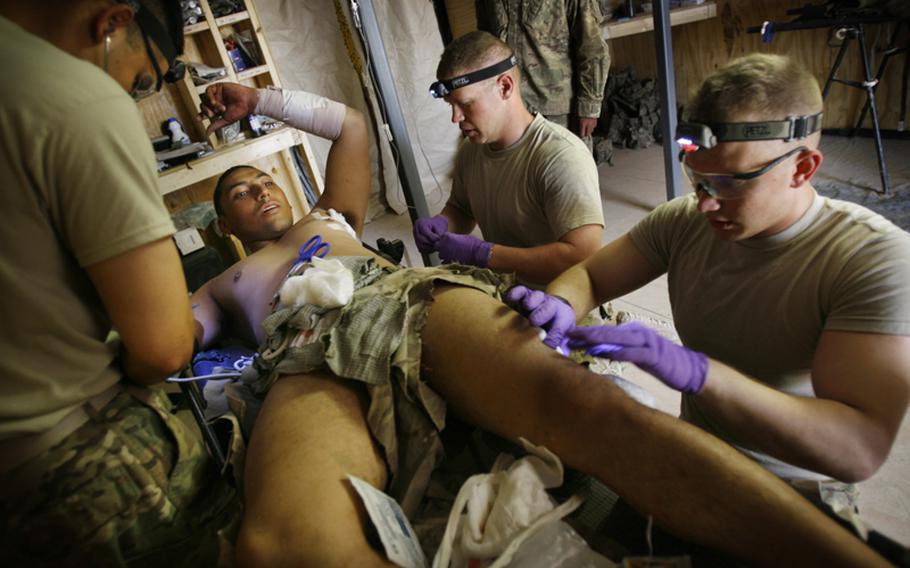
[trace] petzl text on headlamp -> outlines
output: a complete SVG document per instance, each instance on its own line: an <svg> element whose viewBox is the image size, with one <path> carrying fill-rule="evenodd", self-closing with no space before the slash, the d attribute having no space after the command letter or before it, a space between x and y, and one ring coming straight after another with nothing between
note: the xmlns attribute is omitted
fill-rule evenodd
<svg viewBox="0 0 910 568"><path fill-rule="evenodd" d="M679 122L676 131L676 141L685 153L711 148L721 142L744 141L777 140L789 141L802 139L820 130L822 121L822 112L812 115L792 116L780 121L705 124L690 122Z"/></svg>
<svg viewBox="0 0 910 568"><path fill-rule="evenodd" d="M446 80L437 81L432 84L429 89L430 94L435 98L442 98L446 96L456 89L493 77L510 69L517 64L517 57L513 54L509 58L487 67L462 75Z"/></svg>

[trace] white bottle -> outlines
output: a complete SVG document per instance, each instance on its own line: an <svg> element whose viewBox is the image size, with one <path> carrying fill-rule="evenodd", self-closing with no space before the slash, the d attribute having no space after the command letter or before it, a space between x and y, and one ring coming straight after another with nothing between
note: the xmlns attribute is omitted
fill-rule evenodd
<svg viewBox="0 0 910 568"><path fill-rule="evenodd" d="M254 114L250 114L248 117L249 126L254 137L258 137L263 134L261 121L260 121L258 116Z"/></svg>
<svg viewBox="0 0 910 568"><path fill-rule="evenodd" d="M191 143L189 136L184 132L181 125L177 119L172 117L167 120L167 126L171 133L171 144L172 148L177 148Z"/></svg>

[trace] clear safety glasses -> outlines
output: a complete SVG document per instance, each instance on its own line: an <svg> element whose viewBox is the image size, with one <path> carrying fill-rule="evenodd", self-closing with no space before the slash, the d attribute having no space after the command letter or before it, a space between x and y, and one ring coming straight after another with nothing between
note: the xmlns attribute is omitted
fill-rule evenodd
<svg viewBox="0 0 910 568"><path fill-rule="evenodd" d="M130 90L130 94L136 101L160 91L164 82L175 83L184 77L186 69L184 62L177 59L179 51L173 40L161 22L144 6L140 0L135 15L135 21L141 32L147 55L151 62L155 72L155 78L146 73L136 79ZM158 47L168 63L168 68L162 72L152 46L153 42Z"/></svg>
<svg viewBox="0 0 910 568"><path fill-rule="evenodd" d="M157 59L152 48L151 43L145 30L140 26L147 53L155 71L155 78L153 79L150 75L144 74L137 78L130 91L132 98L137 101L148 97L160 91L164 82L174 83L182 79L185 73L185 65L183 61L176 59L172 61L169 68L162 74Z"/></svg>
<svg viewBox="0 0 910 568"><path fill-rule="evenodd" d="M693 169L687 164L687 154L680 154L680 161L687 176L696 192L703 191L711 197L724 200L739 199L745 196L747 190L754 185L755 181L792 156L809 149L804 146L799 146L776 158L757 170L740 173L709 173L699 172Z"/></svg>

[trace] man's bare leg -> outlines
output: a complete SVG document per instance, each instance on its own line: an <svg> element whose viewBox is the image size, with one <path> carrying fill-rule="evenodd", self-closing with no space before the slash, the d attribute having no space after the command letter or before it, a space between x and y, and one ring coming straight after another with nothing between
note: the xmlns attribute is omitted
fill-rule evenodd
<svg viewBox="0 0 910 568"><path fill-rule="evenodd" d="M501 304L474 289L439 286L423 334L422 362L429 383L447 400L451 410L472 423L515 441L520 435L557 453L567 465L596 476L641 512L653 515L656 522L681 537L732 553L755 565L887 566L883 559L808 503L784 483L723 442L685 422L637 404L614 385L545 347L525 320Z"/></svg>
<svg viewBox="0 0 910 568"><path fill-rule="evenodd" d="M270 390L257 419L246 459L245 482L246 509L237 545L237 558L239 566L389 566L383 554L372 548L366 540L364 527L369 522L360 500L345 476L352 474L383 490L388 476L382 454L371 438L365 419L367 403L362 385L325 374L282 376Z"/></svg>

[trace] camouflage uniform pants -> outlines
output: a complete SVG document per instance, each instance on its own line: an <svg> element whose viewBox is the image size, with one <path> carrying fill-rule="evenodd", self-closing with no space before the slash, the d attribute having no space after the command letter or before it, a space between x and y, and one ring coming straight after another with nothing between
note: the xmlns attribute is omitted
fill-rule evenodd
<svg viewBox="0 0 910 568"><path fill-rule="evenodd" d="M53 447L0 477L0 566L215 566L219 556L220 528L230 540L240 513L239 497L208 456L197 431L171 413L169 400L162 390L128 386L100 410L87 409L90 420Z"/></svg>
<svg viewBox="0 0 910 568"><path fill-rule="evenodd" d="M435 267L401 269L381 268L372 257L334 257L348 268L354 276L355 292L347 305L329 310L308 304L278 309L262 322L267 338L252 366L245 371L244 383L257 396L263 397L281 375L298 374L327 369L339 377L364 383L370 398L367 421L371 434L383 449L391 477L387 492L399 502L406 514L413 513L422 498L432 470L442 458L443 450L438 433L445 425L445 401L422 379L420 365L422 345L421 336L436 284L449 284L472 288L499 299L515 278L476 267L452 264Z"/></svg>

